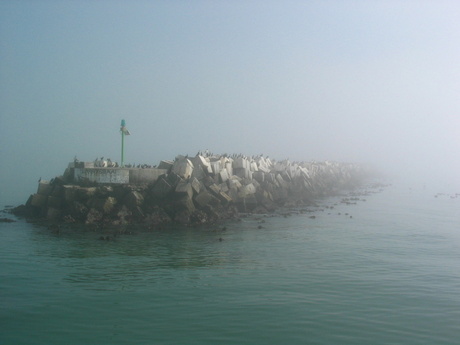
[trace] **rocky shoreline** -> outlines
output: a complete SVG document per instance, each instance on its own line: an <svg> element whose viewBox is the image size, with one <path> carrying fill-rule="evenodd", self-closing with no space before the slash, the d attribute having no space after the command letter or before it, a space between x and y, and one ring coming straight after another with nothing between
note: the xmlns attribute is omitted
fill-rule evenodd
<svg viewBox="0 0 460 345"><path fill-rule="evenodd" d="M26 204L12 209L12 213L30 220L44 221L55 224L66 223L74 223L100 227L130 224L142 224L153 229L169 224L195 225L212 223L232 219L238 219L241 214L270 214L281 208L309 205L319 198L334 195L361 186L369 175L368 171L360 165L348 163L328 162L307 162L273 161L266 157L260 156L250 158L240 155L220 155L198 154L194 157L179 156L173 161L162 161L158 167L162 173L151 183L99 183L85 179L76 179L72 169L76 164L69 165L64 174L49 181L39 181L37 193L30 196Z"/></svg>

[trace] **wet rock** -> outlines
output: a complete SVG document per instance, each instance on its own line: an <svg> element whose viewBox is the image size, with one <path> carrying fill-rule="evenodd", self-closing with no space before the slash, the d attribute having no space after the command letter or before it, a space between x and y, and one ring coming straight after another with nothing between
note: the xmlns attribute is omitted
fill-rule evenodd
<svg viewBox="0 0 460 345"><path fill-rule="evenodd" d="M152 211L152 212L146 215L145 222L148 224L152 225L157 226L162 224L171 223L172 221L171 217L166 213L164 209L159 207L155 207Z"/></svg>
<svg viewBox="0 0 460 345"><path fill-rule="evenodd" d="M89 211L86 218L85 224L89 225L98 223L102 220L103 216L101 212L93 208L89 210Z"/></svg>
<svg viewBox="0 0 460 345"><path fill-rule="evenodd" d="M61 216L61 210L57 208L52 207L48 207L47 210L47 214L46 216L47 220L59 220Z"/></svg>
<svg viewBox="0 0 460 345"><path fill-rule="evenodd" d="M114 197L100 198L94 197L88 201L88 207L91 209L95 209L100 212L104 214L109 214L113 209L117 202L117 201Z"/></svg>

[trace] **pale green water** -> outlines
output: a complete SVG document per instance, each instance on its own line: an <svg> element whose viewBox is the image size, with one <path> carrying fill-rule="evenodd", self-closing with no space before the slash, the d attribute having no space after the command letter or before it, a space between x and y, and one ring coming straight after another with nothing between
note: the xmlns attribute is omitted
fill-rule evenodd
<svg viewBox="0 0 460 345"><path fill-rule="evenodd" d="M198 229L173 228L157 232L146 232L134 229L132 235L124 235L112 241L99 241L99 234L81 230L64 230L58 235L47 229L22 222L0 225L0 344L459 344L460 334L460 198L453 199L448 196L433 197L434 193L423 190L400 189L392 187L381 193L366 197L356 205L340 205L310 214L265 219L261 230L257 219L227 224L227 230L221 231L218 227Z"/></svg>

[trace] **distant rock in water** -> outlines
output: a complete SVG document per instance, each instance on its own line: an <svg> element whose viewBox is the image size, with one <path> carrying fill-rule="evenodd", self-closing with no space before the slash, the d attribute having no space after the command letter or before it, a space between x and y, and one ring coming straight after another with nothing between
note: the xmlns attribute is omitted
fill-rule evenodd
<svg viewBox="0 0 460 345"><path fill-rule="evenodd" d="M144 164L136 168L118 167L115 163L111 166L75 161L70 163L64 174L49 181L40 180L37 192L30 196L26 204L12 209L12 213L28 218L43 219L54 222L81 223L91 225L118 225L132 223L141 223L152 229L166 223L177 223L191 225L208 223L228 219L239 219L238 213L272 213L279 207L309 204L318 197L333 195L341 191L359 186L368 176L366 169L356 164L332 162L305 162L275 161L261 155L251 158L241 155L214 155L207 153L203 155L199 152L195 157L179 156L173 161L161 161L157 167Z"/></svg>

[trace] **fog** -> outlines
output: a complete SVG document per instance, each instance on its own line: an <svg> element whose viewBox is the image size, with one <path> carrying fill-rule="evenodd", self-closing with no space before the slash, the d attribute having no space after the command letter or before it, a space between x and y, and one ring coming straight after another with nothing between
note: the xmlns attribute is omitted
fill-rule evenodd
<svg viewBox="0 0 460 345"><path fill-rule="evenodd" d="M336 1L173 1L0 1L0 176L1 204L21 204L36 190L38 178L49 179L62 173L74 156L87 162L102 156L120 161L120 121L124 118L131 133L125 140L125 162L155 164L164 159L172 159L178 154L194 155L200 150L224 153L264 154L276 159L370 162L389 175L423 183L435 183L450 187L459 186L460 118L460 4L455 1Z"/></svg>

